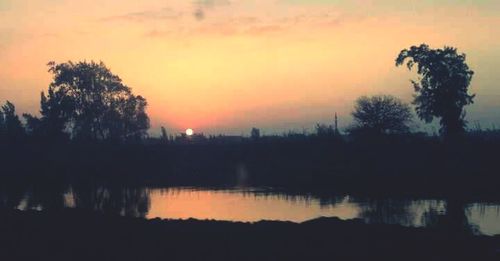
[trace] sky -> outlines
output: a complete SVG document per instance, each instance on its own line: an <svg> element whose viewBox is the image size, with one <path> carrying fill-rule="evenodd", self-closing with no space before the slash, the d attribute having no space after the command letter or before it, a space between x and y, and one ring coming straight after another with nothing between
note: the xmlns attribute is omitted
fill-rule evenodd
<svg viewBox="0 0 500 261"><path fill-rule="evenodd" d="M40 92L46 90L51 80L46 64L50 61L58 62L88 60L102 61L130 87L149 101L148 112L152 122L152 133L158 133L160 126L165 126L168 132L177 133L189 128L208 134L248 135L252 127L259 127L264 134L282 133L289 130L313 132L315 123L332 124L335 111L339 115L341 127L349 124L354 101L361 95L392 94L410 103L413 92L409 79L417 76L403 67L395 67L395 59L401 49L427 42L433 49L451 45L467 55L467 63L475 72L470 91L477 94L475 103L467 108L467 120L472 124L478 122L485 128L500 125L500 1L495 0L281 0L145 0L0 0L0 103L9 100L16 104L18 112L38 113ZM417 122L413 127L430 131L430 126Z"/></svg>

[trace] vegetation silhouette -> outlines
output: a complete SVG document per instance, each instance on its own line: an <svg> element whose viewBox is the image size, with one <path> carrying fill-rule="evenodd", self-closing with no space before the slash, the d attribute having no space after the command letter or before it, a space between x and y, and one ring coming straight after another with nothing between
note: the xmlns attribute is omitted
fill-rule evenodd
<svg viewBox="0 0 500 261"><path fill-rule="evenodd" d="M396 134L401 134L408 133L410 129L409 125L412 121L413 116L410 107L394 96L386 95L380 95L369 97L364 96L359 98L356 102L355 108L352 114L354 121L353 125L347 130L352 134L360 134L360 133L373 135Z"/></svg>
<svg viewBox="0 0 500 261"><path fill-rule="evenodd" d="M2 139L8 142L14 142L18 141L23 138L24 134L24 130L23 126L16 113L15 105L9 101L5 101L7 102L1 107L0 112L0 143Z"/></svg>
<svg viewBox="0 0 500 261"><path fill-rule="evenodd" d="M456 48L450 47L445 47L442 49L431 49L426 43L419 46L413 46L408 49L402 50L396 60L396 67L405 63L410 71L416 64L417 68L417 72L422 78L417 81L411 80L416 93L413 103L416 107L417 115L423 120L430 123L434 117L440 118L441 132L446 137L459 135L464 133L466 124L464 106L471 104L475 96L468 93L468 89L474 73L468 66L465 61L466 57L465 54L458 54Z"/></svg>
<svg viewBox="0 0 500 261"><path fill-rule="evenodd" d="M29 115L25 115L29 130L41 136L56 137L69 136L74 139L83 140L139 140L145 137L150 126L149 119L145 111L147 103L143 97L133 95L130 88L122 83L121 79L109 70L104 63L86 62L74 63L70 61L66 63L58 64L54 62L49 62L49 72L53 74L53 80L49 87L47 95L42 91L41 98L41 119Z"/></svg>
<svg viewBox="0 0 500 261"><path fill-rule="evenodd" d="M260 129L254 127L254 128L251 129L251 133L250 135L252 139L256 140L260 138L261 137L260 130Z"/></svg>
<svg viewBox="0 0 500 261"><path fill-rule="evenodd" d="M168 142L168 138L169 140L165 127L161 126L161 133L160 140L162 140L164 142Z"/></svg>

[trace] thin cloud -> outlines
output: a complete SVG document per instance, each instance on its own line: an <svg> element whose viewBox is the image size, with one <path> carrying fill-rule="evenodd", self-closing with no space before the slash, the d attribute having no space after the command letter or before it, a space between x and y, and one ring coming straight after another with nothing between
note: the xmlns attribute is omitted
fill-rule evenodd
<svg viewBox="0 0 500 261"><path fill-rule="evenodd" d="M153 20L173 20L178 19L182 17L182 12L177 12L170 8L163 8L159 10L151 10L136 12L131 12L126 14L106 17L101 19L101 21L109 22L116 21L142 22Z"/></svg>

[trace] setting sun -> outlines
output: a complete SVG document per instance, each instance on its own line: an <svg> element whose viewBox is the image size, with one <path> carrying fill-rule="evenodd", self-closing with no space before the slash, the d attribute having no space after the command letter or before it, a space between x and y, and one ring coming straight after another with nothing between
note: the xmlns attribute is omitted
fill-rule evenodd
<svg viewBox="0 0 500 261"><path fill-rule="evenodd" d="M185 135L192 136L194 133L193 129L189 128L185 130L187 131L185 133L187 134Z"/></svg>

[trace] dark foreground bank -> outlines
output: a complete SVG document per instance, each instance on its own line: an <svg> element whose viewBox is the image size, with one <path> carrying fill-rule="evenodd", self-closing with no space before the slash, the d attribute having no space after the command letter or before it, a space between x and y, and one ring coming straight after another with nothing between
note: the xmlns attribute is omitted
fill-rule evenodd
<svg viewBox="0 0 500 261"><path fill-rule="evenodd" d="M116 216L70 209L65 209L57 212L17 211L8 211L0 212L0 260L328 260L395 260L500 260L500 237L474 236L430 229L408 228L392 225L367 225L359 221L344 221L334 218L322 218L298 224L289 222L271 222L265 221L252 224L215 221L180 220L149 220Z"/></svg>

